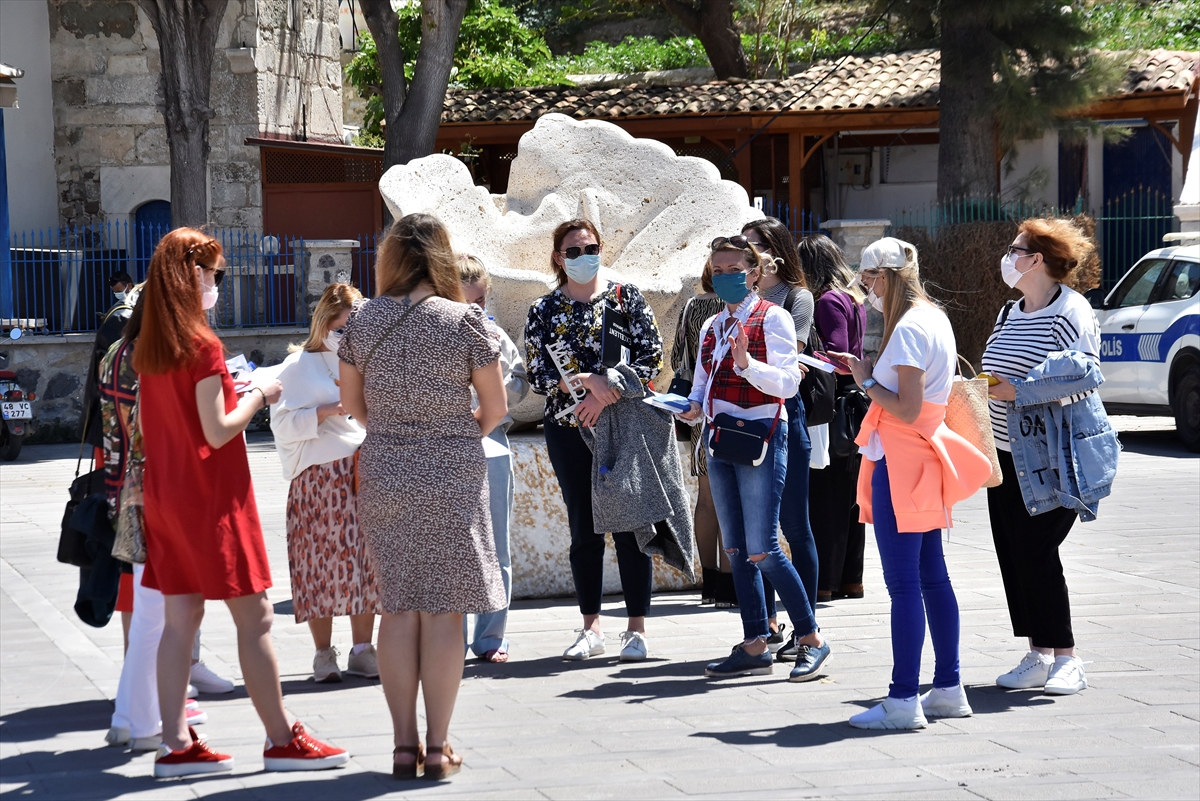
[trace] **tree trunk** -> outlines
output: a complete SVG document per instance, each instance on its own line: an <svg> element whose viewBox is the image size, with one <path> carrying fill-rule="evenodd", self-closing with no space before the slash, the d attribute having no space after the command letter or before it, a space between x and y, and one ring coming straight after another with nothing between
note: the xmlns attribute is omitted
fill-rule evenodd
<svg viewBox="0 0 1200 801"><path fill-rule="evenodd" d="M360 6L377 49L383 96L385 145L384 150L384 170L401 163L401 137L395 133L401 130L401 115L404 108L408 90L404 71L405 55L398 39L399 20L389 0L360 0Z"/></svg>
<svg viewBox="0 0 1200 801"><path fill-rule="evenodd" d="M678 19L691 33L699 38L717 78L721 80L744 79L749 76L749 63L742 46L740 36L734 24L732 0L701 0L699 9L689 0L660 0L665 9Z"/></svg>
<svg viewBox="0 0 1200 801"><path fill-rule="evenodd" d="M434 150L460 30L469 0L422 0L422 35L414 71L414 79L399 119L398 140L399 164L428 155ZM392 135L389 131L387 137L390 148Z"/></svg>
<svg viewBox="0 0 1200 801"><path fill-rule="evenodd" d="M149 18L159 42L162 66L160 85L163 98L162 110L168 139L171 173L171 209L173 227L205 225L208 216L207 177L209 122L215 113L209 104L212 66L220 23L229 0L139 0L140 6Z"/></svg>
<svg viewBox="0 0 1200 801"><path fill-rule="evenodd" d="M999 45L979 13L972 13L971 6L976 0L954 3L954 12L942 14L940 34L941 68L939 103L938 199L941 203L957 197L998 193L995 114L992 104L993 76L999 53Z"/></svg>

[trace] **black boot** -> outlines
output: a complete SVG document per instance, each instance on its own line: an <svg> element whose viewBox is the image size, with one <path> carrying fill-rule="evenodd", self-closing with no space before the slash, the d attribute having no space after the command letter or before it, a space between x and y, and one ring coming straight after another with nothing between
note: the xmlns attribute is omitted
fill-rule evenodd
<svg viewBox="0 0 1200 801"><path fill-rule="evenodd" d="M715 602L717 587L717 570L708 568L702 568L701 605L710 605Z"/></svg>
<svg viewBox="0 0 1200 801"><path fill-rule="evenodd" d="M718 608L738 608L738 601L736 591L731 573L717 572L717 591L715 597L715 606Z"/></svg>

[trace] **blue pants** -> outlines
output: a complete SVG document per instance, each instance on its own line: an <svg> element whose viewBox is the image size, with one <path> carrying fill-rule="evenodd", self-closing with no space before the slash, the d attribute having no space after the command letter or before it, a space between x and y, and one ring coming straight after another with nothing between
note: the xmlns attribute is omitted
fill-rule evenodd
<svg viewBox="0 0 1200 801"><path fill-rule="evenodd" d="M490 650L509 651L509 644L505 636L508 612L512 596L512 576L509 532L514 493L514 480L511 454L487 459L491 520L497 557L499 561L506 598L506 608L477 616L475 621L474 640L468 634L467 616L464 614L464 638L475 655L482 656ZM497 428L488 436L505 447L509 447L509 441L503 429Z"/></svg>
<svg viewBox="0 0 1200 801"><path fill-rule="evenodd" d="M947 571L942 548L940 529L919 533L899 532L892 502L886 459L877 462L872 478L872 502L875 532L886 585L891 599L891 633L894 667L888 696L895 698L910 698L918 694L921 657L927 619L935 655L934 688L951 688L960 684L959 651L960 625L959 608Z"/></svg>
<svg viewBox="0 0 1200 801"><path fill-rule="evenodd" d="M765 460L758 466L731 464L710 456L708 462L708 475L724 548L730 552L730 561L746 640L769 636L769 630L763 585L765 577L769 577L789 611L796 630L808 633L816 629L800 579L793 564L782 552L777 534L781 498L784 490L788 459L788 434L785 426L781 425L775 429ZM765 558L755 561L748 557L765 554Z"/></svg>
<svg viewBox="0 0 1200 801"><path fill-rule="evenodd" d="M815 619L815 609L819 571L817 549L809 518L809 468L811 456L811 443L807 428L803 404L798 395L785 402L788 415L788 460L787 475L779 513L780 527L789 545L792 560L800 577L808 609L808 615ZM769 580L764 577L764 589L768 618L776 617L775 591ZM794 625L798 615L789 605L788 610Z"/></svg>

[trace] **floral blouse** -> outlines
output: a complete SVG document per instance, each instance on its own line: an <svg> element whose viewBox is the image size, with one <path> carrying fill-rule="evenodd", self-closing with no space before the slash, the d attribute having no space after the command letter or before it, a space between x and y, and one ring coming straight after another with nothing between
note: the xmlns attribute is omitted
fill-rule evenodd
<svg viewBox="0 0 1200 801"><path fill-rule="evenodd" d="M556 414L574 403L569 393L563 393L559 386L561 376L545 346L563 340L572 354L570 366L580 373L603 373L605 369L601 360L601 336L604 304L621 309L616 290L618 285L610 281L606 289L590 302L574 301L559 288L538 299L530 308L524 334L529 382L534 393L547 396L545 418L552 420ZM662 370L663 358L662 339L652 310L636 287L627 283L620 285L624 311L628 317L633 343L631 348L630 365L646 385ZM577 427L579 423L573 413L561 419L560 424Z"/></svg>
<svg viewBox="0 0 1200 801"><path fill-rule="evenodd" d="M119 500L129 460L139 467L144 460L140 430L134 428L133 414L137 396L138 375L132 368L132 348L123 338L110 347L100 362L97 376L100 389L100 406L103 425L105 461L105 484L111 519L115 521L119 511ZM134 434L130 438L131 427Z"/></svg>

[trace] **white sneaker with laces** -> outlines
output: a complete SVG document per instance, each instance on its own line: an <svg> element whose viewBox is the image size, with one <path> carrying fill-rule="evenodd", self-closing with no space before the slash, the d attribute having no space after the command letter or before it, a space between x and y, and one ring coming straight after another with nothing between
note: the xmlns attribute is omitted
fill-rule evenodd
<svg viewBox="0 0 1200 801"><path fill-rule="evenodd" d="M927 725L927 719L916 696L906 699L888 698L871 709L851 717L848 722L853 728L874 730L903 730L923 728Z"/></svg>
<svg viewBox="0 0 1200 801"><path fill-rule="evenodd" d="M997 678L996 684L1001 687L1009 689L1032 689L1044 687L1048 677L1053 660L1048 656L1039 652L1031 650L1015 668Z"/></svg>
<svg viewBox="0 0 1200 801"><path fill-rule="evenodd" d="M216 674L202 660L191 666L190 676L191 682L200 692L214 694L226 694L234 691L235 687L233 682Z"/></svg>
<svg viewBox="0 0 1200 801"><path fill-rule="evenodd" d="M313 678L316 683L334 683L343 681L341 675L337 661L339 653L335 646L324 649L315 652L313 663Z"/></svg>
<svg viewBox="0 0 1200 801"><path fill-rule="evenodd" d="M644 661L648 656L648 648L645 635L635 631L627 631L621 633L622 648L619 657L619 661L626 662Z"/></svg>
<svg viewBox="0 0 1200 801"><path fill-rule="evenodd" d="M577 630L578 636L574 643L563 652L563 659L577 661L604 654L605 650L605 640L603 636L589 629Z"/></svg>
<svg viewBox="0 0 1200 801"><path fill-rule="evenodd" d="M1082 660L1072 656L1060 656L1055 658L1044 686L1044 692L1049 695L1072 695L1088 687Z"/></svg>
<svg viewBox="0 0 1200 801"><path fill-rule="evenodd" d="M968 702L964 687L960 684L950 688L933 688L919 697L923 712L927 718L958 718L971 716L973 712Z"/></svg>

